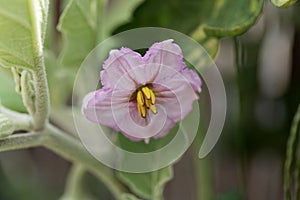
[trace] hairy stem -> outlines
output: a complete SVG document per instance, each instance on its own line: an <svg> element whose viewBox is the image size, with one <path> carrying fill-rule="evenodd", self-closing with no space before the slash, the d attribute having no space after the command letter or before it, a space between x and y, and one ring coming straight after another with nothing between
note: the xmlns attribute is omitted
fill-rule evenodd
<svg viewBox="0 0 300 200"><path fill-rule="evenodd" d="M82 184L84 176L86 172L85 168L80 164L74 164L71 169L69 173L66 185L64 194L61 199L61 200L66 199L75 199L73 200L85 199L85 194L84 196Z"/></svg>
<svg viewBox="0 0 300 200"><path fill-rule="evenodd" d="M36 85L35 86L35 112L32 117L33 117L34 128L35 130L39 130L43 129L46 122L47 122L49 114L49 94L47 81L44 63L43 57L37 60L37 67L33 74L33 77Z"/></svg>
<svg viewBox="0 0 300 200"><path fill-rule="evenodd" d="M122 194L126 191L116 178L114 176L113 171L102 164L92 156L90 154L80 142L74 138L62 132L53 126L49 125L46 129L47 133L46 132L47 138L43 144L47 148L53 151L62 156L66 159L73 162L78 164L82 164L85 168L96 176L108 187L115 197L116 199L120 200Z"/></svg>
<svg viewBox="0 0 300 200"><path fill-rule="evenodd" d="M108 168L102 164L92 156L78 140L71 136L63 132L52 125L48 124L43 131L23 134L17 134L4 139L0 141L0 152L12 150L16 150L28 148L32 147L43 146L49 149L68 160L73 162L76 164L80 164L90 172L100 179L108 188L110 190L117 200L121 200L122 194L127 192L126 190L114 176L114 171Z"/></svg>
<svg viewBox="0 0 300 200"><path fill-rule="evenodd" d="M43 46L41 26L40 18L39 14L41 14L39 8L38 1L28 0L28 7L30 11L31 25L32 30L33 50L35 56L34 61L33 77L35 84L35 111L32 116L33 118L34 130L42 130L47 122L49 114L49 91L48 87L43 54Z"/></svg>
<svg viewBox="0 0 300 200"><path fill-rule="evenodd" d="M33 128L32 118L28 115L26 114L22 114L11 110L4 107L0 105L0 113L2 113L6 115L13 123L15 127L15 131L23 130L24 131L31 131Z"/></svg>
<svg viewBox="0 0 300 200"><path fill-rule="evenodd" d="M15 150L23 149L33 147L41 146L43 142L45 136L43 134L37 133L27 133L23 134L18 134L10 136L2 140L0 140L0 152Z"/></svg>

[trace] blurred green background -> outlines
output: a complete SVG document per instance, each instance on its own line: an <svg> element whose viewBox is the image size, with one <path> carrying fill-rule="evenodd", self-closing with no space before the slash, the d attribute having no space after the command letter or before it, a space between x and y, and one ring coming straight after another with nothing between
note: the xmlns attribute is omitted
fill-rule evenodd
<svg viewBox="0 0 300 200"><path fill-rule="evenodd" d="M248 7L244 6L246 1L225 1L228 5L222 9L211 13L217 1L147 0L139 2L131 12L132 17L128 22L124 22L111 30L108 34L113 34L136 27L155 26L170 28L188 34L201 43L215 59L217 65L222 74L226 88L228 103L226 124L218 144L207 158L205 165L196 157L201 134L193 146L175 166L174 171L174 179L167 184L164 194L166 200L193 200L207 192L214 194L212 199L221 200L237 200L241 199L258 200L283 200L283 167L285 159L286 144L290 131L290 127L300 99L300 13L299 2L287 9L279 9L272 5L269 1L265 1L263 11L256 22L255 11L248 12ZM35 148L26 150L0 153L0 200L47 200L58 199L63 192L67 174L70 164L56 155L42 148ZM46 62L49 78L51 93L51 98L54 109L59 109L60 104L69 105L73 78L77 69L63 69L58 73L50 70L61 65L56 61L62 45L62 34L54 28L58 25L60 15L69 1L53 0L50 4L50 10L46 44ZM0 95L2 103L7 106L21 111L25 111L20 98L14 91L14 84L9 72L1 68L0 79ZM93 199L113 199L105 187L92 176L88 175L85 178L85 190L89 191ZM218 24L226 30L231 28L231 23L240 23L246 25L236 30L226 31L215 31L211 28L207 28L205 37L202 29L204 24L214 27L221 18L222 23ZM205 87L200 96L203 100L202 116L209 111L209 100L205 99L208 95ZM114 6L118 1L108 0L107 12L113 10ZM56 81L65 81L67 76L67 83L57 86ZM56 117L57 113L53 115L52 121L59 124ZM246 19L252 19L249 23ZM54 67L48 67L58 64Z"/></svg>

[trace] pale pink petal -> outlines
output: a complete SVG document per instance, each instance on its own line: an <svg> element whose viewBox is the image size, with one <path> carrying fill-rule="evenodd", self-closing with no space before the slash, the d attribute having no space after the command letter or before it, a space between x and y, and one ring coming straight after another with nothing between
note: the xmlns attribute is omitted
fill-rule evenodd
<svg viewBox="0 0 300 200"><path fill-rule="evenodd" d="M172 76L179 71L184 69L186 65L183 60L182 51L178 45L173 43L173 40L167 40L162 42L156 43L151 46L143 58L145 65L141 69L137 70L132 70L133 72L131 73L135 80L141 85L153 82L155 80L164 79Z"/></svg>
<svg viewBox="0 0 300 200"><path fill-rule="evenodd" d="M200 92L201 92L201 88L202 82L198 74L194 71L190 69L186 68L187 69L182 70L182 74L186 79L187 80L188 80L195 91Z"/></svg>
<svg viewBox="0 0 300 200"><path fill-rule="evenodd" d="M115 120L118 126L118 127L125 136L133 140L144 139L150 138L158 134L163 130L165 125L167 121L167 115L164 109L164 108L159 105L157 107L157 114L154 114L150 111L147 112L147 116L146 118L142 118L138 112L137 108L134 105L134 103L130 103L132 104L128 106L123 105L123 106L118 108L120 113L124 114L122 115L114 115Z"/></svg>
<svg viewBox="0 0 300 200"><path fill-rule="evenodd" d="M142 138L134 137L126 133L122 132L124 136L128 138L133 141L139 141L144 140L147 145L149 143L151 138L155 138L156 139L166 136L174 126L175 124L175 122L169 119L167 119L163 127L157 134L152 137L146 138Z"/></svg>
<svg viewBox="0 0 300 200"><path fill-rule="evenodd" d="M155 93L157 93L156 104L163 106L166 110L169 119L173 120L173 121L177 122L183 119L192 109L193 100L194 101L198 99L198 97L193 88L193 86L182 74L178 74L168 79L162 80L158 83L154 83L153 85Z"/></svg>
<svg viewBox="0 0 300 200"><path fill-rule="evenodd" d="M154 63L170 67L177 71L179 71L185 67L186 66L183 60L182 50L181 49L177 44L173 43L172 39L168 40L166 40L162 42L155 43L151 46L147 52L144 57L144 59L148 64L153 63Z"/></svg>
<svg viewBox="0 0 300 200"><path fill-rule="evenodd" d="M92 92L85 96L83 103L82 112L90 121L114 128L112 129L119 131L119 129L113 117L112 111L112 107L116 108L122 106L122 104L128 104L128 100L129 98L126 93L118 92L119 93L114 92L115 97L120 97L118 98L113 98L112 95L113 94L112 90L104 88L103 88L95 92ZM123 115L122 112L121 115Z"/></svg>
<svg viewBox="0 0 300 200"><path fill-rule="evenodd" d="M147 64L143 65L134 67L128 71L121 77L119 78L118 82L114 84L115 89L118 89L123 88L124 91L124 84L126 84L128 77L129 77L134 80L136 88L135 86L134 90L141 86L151 83L157 76L161 68L159 64L154 64L148 65ZM128 87L127 90L132 90L132 88Z"/></svg>
<svg viewBox="0 0 300 200"><path fill-rule="evenodd" d="M131 76L131 73L127 73L130 71L134 68L140 66L144 64L143 60L140 54L131 50L132 49L126 48L121 48L121 50L111 50L108 59L104 62L103 66L103 70L100 72L101 82L104 87L115 88L116 84L121 88L117 88L115 89L131 90L136 87L136 82L135 78Z"/></svg>

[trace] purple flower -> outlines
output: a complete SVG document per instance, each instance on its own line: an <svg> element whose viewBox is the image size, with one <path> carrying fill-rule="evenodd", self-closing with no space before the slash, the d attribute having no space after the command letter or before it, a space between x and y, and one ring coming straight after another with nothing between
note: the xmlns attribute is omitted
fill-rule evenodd
<svg viewBox="0 0 300 200"><path fill-rule="evenodd" d="M184 118L192 109L192 105L193 101L198 99L197 92L201 92L201 81L198 75L194 71L187 68L184 62L181 48L170 39L165 41L156 43L152 45L144 56L128 48L122 48L119 50L112 50L103 65L103 69L100 73L101 82L103 87L97 91L89 93L83 100L83 113L90 121L110 127L117 131L121 131L124 135L134 141L144 140L147 144L150 138L159 138L165 136L175 124Z"/></svg>

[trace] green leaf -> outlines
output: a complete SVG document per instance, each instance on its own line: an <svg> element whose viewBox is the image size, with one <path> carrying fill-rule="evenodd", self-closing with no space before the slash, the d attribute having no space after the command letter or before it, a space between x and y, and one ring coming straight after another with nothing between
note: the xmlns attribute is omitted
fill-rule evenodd
<svg viewBox="0 0 300 200"><path fill-rule="evenodd" d="M135 174L131 173L119 172L119 176L120 180L124 182L132 191L143 198L154 200L159 200L163 199L163 190L165 185L168 181L172 179L173 175L173 171L171 166L170 166L160 170L148 173Z"/></svg>
<svg viewBox="0 0 300 200"><path fill-rule="evenodd" d="M133 0L129 1L119 0L108 1L100 0L71 0L62 14L58 28L63 33L64 45L63 50L60 56L61 63L65 66L68 67L78 68L84 59L88 54L97 44L110 35L110 34L115 27L127 21L130 17L131 11L143 0Z"/></svg>
<svg viewBox="0 0 300 200"><path fill-rule="evenodd" d="M212 14L206 23L204 27L204 31L205 31L207 35L219 37L230 37L234 36L239 35L247 31L256 21L262 11L264 0L241 0L233 2L228 0L227 1L223 0L217 0L211 12Z"/></svg>
<svg viewBox="0 0 300 200"><path fill-rule="evenodd" d="M64 41L65 42L63 50L60 56L61 61L64 66L71 67L79 67L81 63L88 53L93 47L96 42L96 17L92 17L97 13L97 10L93 10L92 3L98 3L93 0L80 1L82 0L71 0L61 16L60 22L58 26L58 30L62 32Z"/></svg>
<svg viewBox="0 0 300 200"><path fill-rule="evenodd" d="M22 112L26 112L26 109L23 104L21 96L15 91L14 81L13 81L12 77L9 76L9 71L6 71L6 69L0 69L0 96L1 104L6 107L18 111Z"/></svg>
<svg viewBox="0 0 300 200"><path fill-rule="evenodd" d="M42 55L43 40L45 31L47 14L48 0L14 0L12 1L0 0L0 24L1 28L0 35L0 65L4 67L10 67L15 66L29 68L34 69L36 59L40 58Z"/></svg>
<svg viewBox="0 0 300 200"><path fill-rule="evenodd" d="M271 0L272 3L276 6L281 8L285 8L289 7L298 1L296 0Z"/></svg>
<svg viewBox="0 0 300 200"><path fill-rule="evenodd" d="M120 0L110 0L106 5L105 9L105 13L103 17L103 25L104 31L107 33L104 35L109 36L114 29L115 29L120 25L125 23L129 21L134 10L137 6L143 2L143 0L132 0L128 1Z"/></svg>
<svg viewBox="0 0 300 200"><path fill-rule="evenodd" d="M154 200L158 200L162 199L163 191L165 185L168 181L172 179L173 173L172 166L169 166L160 170L152 172L146 173L132 173L118 172L120 180L124 182L132 191L138 195L143 198ZM159 149L163 147L171 141L175 136L178 130L179 126L177 125L171 129L170 133L165 137L158 139L151 139L147 145L144 141L138 142L134 142L130 140L126 137L121 134L118 135L118 142L120 147L125 150L136 153L141 153L152 152Z"/></svg>
<svg viewBox="0 0 300 200"><path fill-rule="evenodd" d="M132 173L118 172L120 180L124 182L132 191L138 195L143 198L154 200L158 200L162 199L163 190L166 182L172 179L173 175L172 166L170 166L160 170L152 172L146 173ZM175 137L179 127L178 123L174 128L171 129L170 133L166 136L162 138L158 139L151 139L147 145L144 141L138 142L134 142L122 135L124 134L119 133L118 138L118 142L120 147L125 150L136 153L143 153L152 152L157 150L163 147L169 143ZM161 158L157 158L158 160Z"/></svg>
<svg viewBox="0 0 300 200"><path fill-rule="evenodd" d="M141 200L131 194L123 194L121 198L123 200Z"/></svg>
<svg viewBox="0 0 300 200"><path fill-rule="evenodd" d="M255 22L262 10L263 0L241 0L237 1L223 0L191 0L187 1L177 0L147 0L135 10L133 20L129 23L119 28L116 32L119 32L133 28L149 26L162 27L173 29L192 36L196 40L203 45L211 56L215 57L218 50L219 43L218 41L219 37L226 37L240 34L248 30Z"/></svg>

